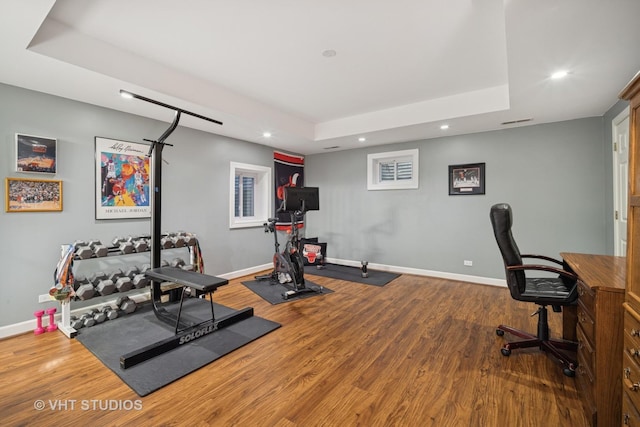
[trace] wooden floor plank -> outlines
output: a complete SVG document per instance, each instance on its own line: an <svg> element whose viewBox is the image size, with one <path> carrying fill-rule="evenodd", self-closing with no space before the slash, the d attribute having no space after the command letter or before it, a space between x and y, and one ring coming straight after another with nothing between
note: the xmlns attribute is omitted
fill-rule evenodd
<svg viewBox="0 0 640 427"><path fill-rule="evenodd" d="M506 289L435 278L403 275L382 288L316 276L307 276L315 283L332 289L334 293L273 306L239 283L250 278L235 279L214 294L215 302L234 308L253 307L256 315L281 323L282 327L142 399L77 341L69 340L60 333L26 334L0 341L0 403L3 425L84 425L303 426L582 426L586 424L573 378L565 377L556 361L535 349L517 350L509 357L502 356L499 350L505 338L496 336L495 327L500 323L535 331L534 305L513 301ZM140 409L101 409L97 404L112 401L138 402ZM561 335L559 314L550 316L553 337ZM52 409L49 403L66 402L66 409ZM42 399L48 408L35 410L34 403ZM70 401L76 401L75 409L69 408Z"/></svg>

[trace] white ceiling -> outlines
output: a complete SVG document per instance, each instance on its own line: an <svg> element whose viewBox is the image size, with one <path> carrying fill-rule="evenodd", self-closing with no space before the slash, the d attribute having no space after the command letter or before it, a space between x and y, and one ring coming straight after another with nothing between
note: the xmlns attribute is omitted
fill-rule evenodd
<svg viewBox="0 0 640 427"><path fill-rule="evenodd" d="M173 121L172 111L138 100L123 100L118 93L122 89L224 122L222 126L184 115L179 124L303 154L323 152L330 146L338 150L549 122L602 115L616 102L618 93L640 68L640 0L339 0L1 0L0 32L1 82L169 122ZM550 80L549 75L560 68L571 72L564 80ZM530 118L530 122L508 125L500 123ZM325 50L335 50L336 56L324 57ZM269 140L262 136L264 130L273 133ZM445 132L439 128L444 122L451 126Z"/></svg>

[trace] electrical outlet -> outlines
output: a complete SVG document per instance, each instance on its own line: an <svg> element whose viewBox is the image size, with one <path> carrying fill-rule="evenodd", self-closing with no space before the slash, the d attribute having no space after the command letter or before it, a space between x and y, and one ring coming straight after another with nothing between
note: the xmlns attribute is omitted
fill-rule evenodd
<svg viewBox="0 0 640 427"><path fill-rule="evenodd" d="M465 265L463 266L472 266L473 264L474 263L470 260L464 260L463 264Z"/></svg>
<svg viewBox="0 0 640 427"><path fill-rule="evenodd" d="M41 294L43 295L39 295L38 300L39 303L43 303L47 302L52 301L51 296L48 294Z"/></svg>

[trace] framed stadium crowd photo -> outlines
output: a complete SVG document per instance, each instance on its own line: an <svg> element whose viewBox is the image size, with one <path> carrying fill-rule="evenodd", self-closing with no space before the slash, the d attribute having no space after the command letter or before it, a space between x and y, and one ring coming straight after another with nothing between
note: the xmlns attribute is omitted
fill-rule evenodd
<svg viewBox="0 0 640 427"><path fill-rule="evenodd" d="M58 180L31 179L29 178L6 178L5 183L5 208L6 212L47 212L62 211L63 207L62 202L62 181Z"/></svg>

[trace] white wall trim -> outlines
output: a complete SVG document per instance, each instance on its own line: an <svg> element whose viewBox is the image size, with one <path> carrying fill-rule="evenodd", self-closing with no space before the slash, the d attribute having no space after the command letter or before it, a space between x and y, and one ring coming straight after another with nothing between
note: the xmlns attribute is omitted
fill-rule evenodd
<svg viewBox="0 0 640 427"><path fill-rule="evenodd" d="M405 274L433 277L459 281L469 282L477 284L489 285L503 287L507 287L506 280L504 279L499 279L445 272L395 266L368 262L368 269L384 271ZM331 258L327 258L327 262L361 268L361 261L355 261Z"/></svg>

